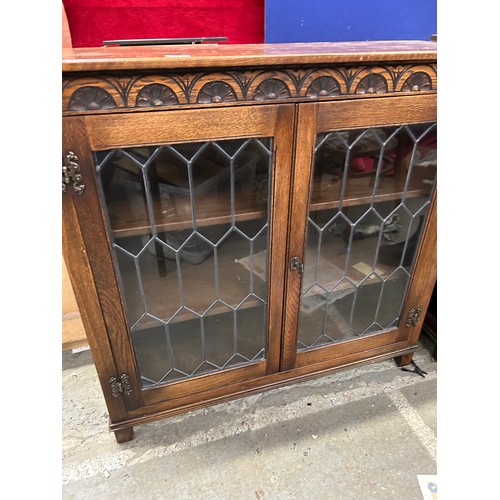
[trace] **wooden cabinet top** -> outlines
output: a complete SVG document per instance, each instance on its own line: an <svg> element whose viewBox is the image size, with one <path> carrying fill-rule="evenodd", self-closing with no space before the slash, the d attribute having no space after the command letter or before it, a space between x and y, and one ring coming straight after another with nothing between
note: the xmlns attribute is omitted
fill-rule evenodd
<svg viewBox="0 0 500 500"><path fill-rule="evenodd" d="M400 61L433 62L437 57L437 43L424 41L361 41L357 42L331 42L233 45L229 44L215 45L206 44L194 45L163 45L135 47L112 47L63 49L62 72L127 70L199 68L291 65L310 64L350 64L376 62L396 62Z"/></svg>
<svg viewBox="0 0 500 500"><path fill-rule="evenodd" d="M79 49L63 49L63 81L62 106L64 115L105 113L186 107L205 107L257 102L275 103L331 100L412 93L435 93L437 89L437 55L435 42L405 41L375 41L369 42L314 43L246 45L207 45L120 47L110 47Z"/></svg>

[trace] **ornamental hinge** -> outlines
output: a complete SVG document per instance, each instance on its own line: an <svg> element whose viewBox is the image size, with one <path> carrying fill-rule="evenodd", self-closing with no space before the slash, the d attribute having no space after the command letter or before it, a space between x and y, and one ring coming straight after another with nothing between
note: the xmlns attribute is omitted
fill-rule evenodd
<svg viewBox="0 0 500 500"><path fill-rule="evenodd" d="M130 384L130 377L126 374L122 374L118 379L115 377L110 377L109 382L111 388L112 396L116 398L121 394L126 395L132 395L132 388Z"/></svg>
<svg viewBox="0 0 500 500"><path fill-rule="evenodd" d="M83 178L80 172L79 160L77 156L71 151L66 155L66 165L63 165L62 170L62 191L63 193L67 192L67 185L72 184L73 190L79 195L83 194L83 190L85 189L85 185L82 182Z"/></svg>
<svg viewBox="0 0 500 500"><path fill-rule="evenodd" d="M422 307L417 307L419 308L411 308L408 314L407 320L406 323L406 327L412 327L417 325L420 319L420 318L422 311Z"/></svg>

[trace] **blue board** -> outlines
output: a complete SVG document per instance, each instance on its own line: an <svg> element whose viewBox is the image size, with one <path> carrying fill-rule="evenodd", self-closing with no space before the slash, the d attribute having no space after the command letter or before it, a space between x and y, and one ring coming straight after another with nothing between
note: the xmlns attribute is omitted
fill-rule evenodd
<svg viewBox="0 0 500 500"><path fill-rule="evenodd" d="M332 41L381 40L429 40L432 35L437 33L437 0L420 0L416 1L402 0L332 0L304 1L266 0L265 11L265 43Z"/></svg>

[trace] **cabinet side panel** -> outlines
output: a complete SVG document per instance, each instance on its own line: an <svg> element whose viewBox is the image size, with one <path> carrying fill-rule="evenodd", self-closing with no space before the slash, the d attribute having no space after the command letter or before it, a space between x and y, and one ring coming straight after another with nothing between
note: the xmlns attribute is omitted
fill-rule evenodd
<svg viewBox="0 0 500 500"><path fill-rule="evenodd" d="M105 231L102 210L99 204L95 181L92 154L87 138L85 124L81 119L65 119L63 127L64 147L64 156L70 150L78 157L79 165L85 188L81 195L73 195L73 202L77 220L79 221L82 239L81 247L87 258L92 271L92 280L98 296L98 304L93 298L92 307L100 307L106 327L100 332L100 337L93 346L100 349L100 342L106 331L109 337L112 354L111 358L115 360L118 372L112 375L117 376L124 372L129 375L132 388L132 394L126 396L127 407L136 407L140 402L140 390L136 375L137 371L128 336L123 334L127 328L114 270L109 242ZM79 279L82 283L87 283L87 279ZM69 245L74 249L75 243Z"/></svg>
<svg viewBox="0 0 500 500"><path fill-rule="evenodd" d="M80 347L88 346L88 341L86 337L80 314L65 262L62 258L62 290L63 294L62 311L62 351Z"/></svg>
<svg viewBox="0 0 500 500"><path fill-rule="evenodd" d="M118 422L126 418L127 412L122 398L112 398L108 382L111 377L116 376L117 371L113 358L113 352L106 331L106 326L102 311L100 307L98 294L94 284L94 280L90 264L80 228L77 214L73 203L72 194L68 192L63 194L62 201L62 249L68 272L79 308L87 339L91 349L92 355L109 412L111 422Z"/></svg>

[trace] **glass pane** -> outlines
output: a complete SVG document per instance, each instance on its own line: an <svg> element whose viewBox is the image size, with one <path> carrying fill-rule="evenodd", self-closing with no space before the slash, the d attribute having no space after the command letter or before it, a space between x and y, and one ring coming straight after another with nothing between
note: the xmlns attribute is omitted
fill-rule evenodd
<svg viewBox="0 0 500 500"><path fill-rule="evenodd" d="M324 133L318 135L315 150L304 259L304 268L299 315L298 338L298 349L302 350L350 339L396 327L411 275L415 258L436 182L436 127L434 123L416 125Z"/></svg>
<svg viewBox="0 0 500 500"><path fill-rule="evenodd" d="M109 150L95 153L96 168L114 252L115 264L133 344L144 387L152 386L263 359L265 355L267 298L267 275L272 138L244 139Z"/></svg>

